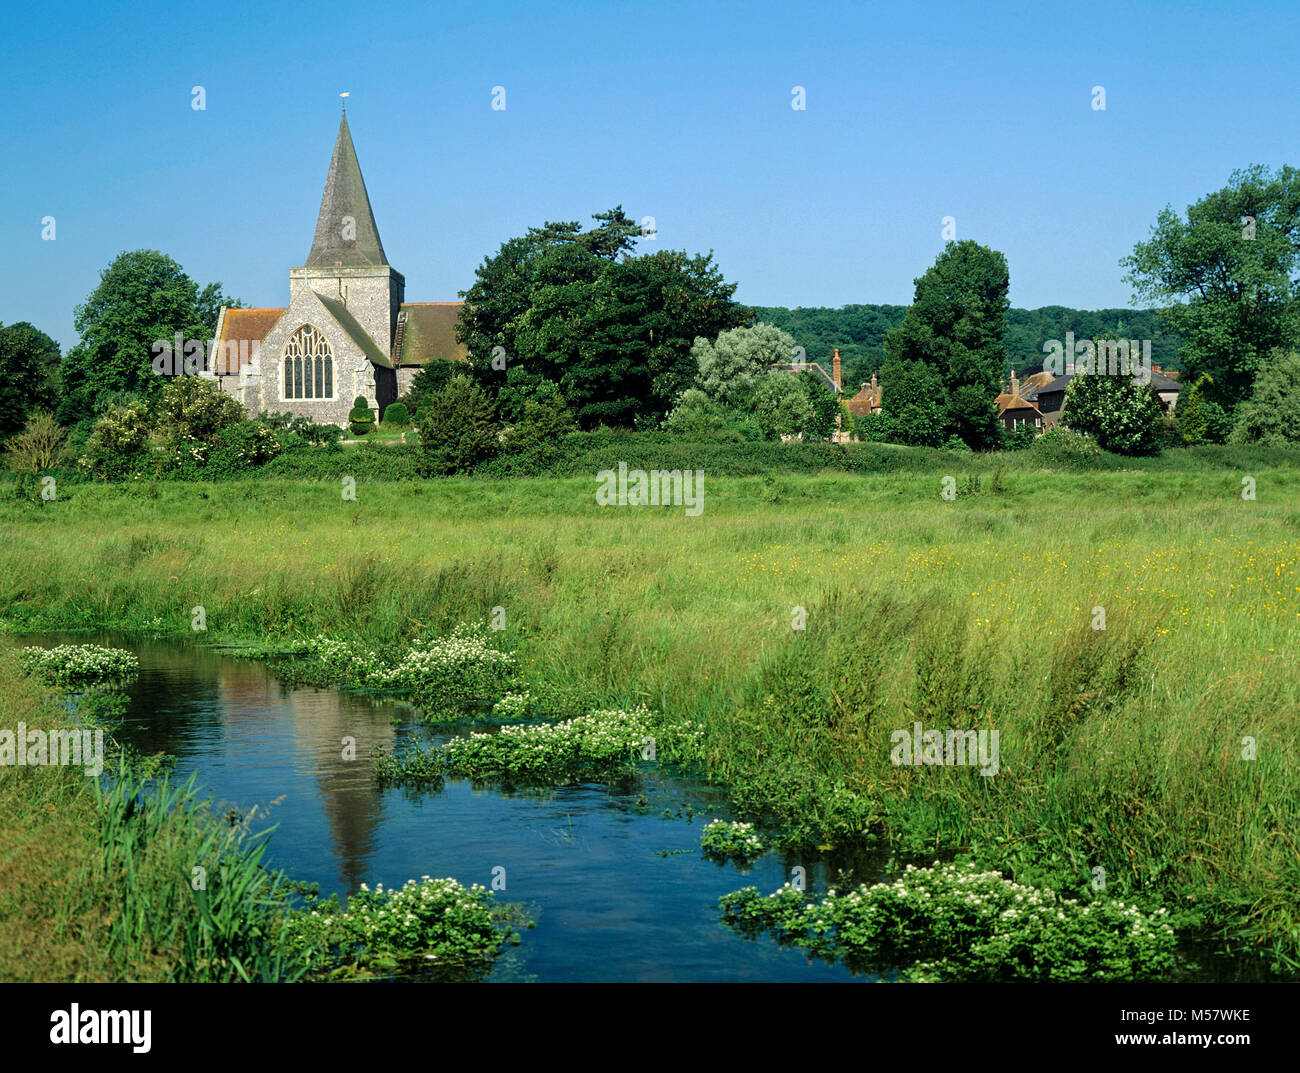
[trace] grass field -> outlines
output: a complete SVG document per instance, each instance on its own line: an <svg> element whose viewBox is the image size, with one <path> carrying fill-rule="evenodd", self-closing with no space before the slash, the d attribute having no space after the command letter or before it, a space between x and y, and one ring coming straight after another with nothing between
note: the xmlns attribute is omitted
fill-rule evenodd
<svg viewBox="0 0 1300 1073"><path fill-rule="evenodd" d="M1300 970L1300 662L1300 471L1286 466L1253 469L1257 498L1242 500L1242 473L1227 469L1061 473L1023 469L973 480L956 460L957 499L941 499L941 473L705 478L704 514L689 518L681 507L597 507L594 478L358 484L355 502L341 499L338 483L277 480L125 487L78 485L50 504L0 504L0 625L6 632L110 628L190 636L194 607L204 608L207 641L263 641L322 633L383 646L506 610L505 636L534 680L600 705L644 704L705 723L707 774L728 786L741 813L781 828L789 844L844 845L875 839L930 858L963 850L1026 881L1082 891L1104 868L1109 891L1203 913L1206 921ZM1001 758L995 778L964 768L891 765L891 734L917 721L927 728L999 729Z"/></svg>

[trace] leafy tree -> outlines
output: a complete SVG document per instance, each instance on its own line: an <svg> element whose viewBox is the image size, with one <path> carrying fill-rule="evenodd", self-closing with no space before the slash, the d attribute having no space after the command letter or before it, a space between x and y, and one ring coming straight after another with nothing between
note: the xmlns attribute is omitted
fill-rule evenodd
<svg viewBox="0 0 1300 1073"><path fill-rule="evenodd" d="M676 437L695 440L711 440L737 438L728 434L734 415L732 411L711 399L703 389L691 388L684 391L677 404L667 416L664 425L665 430Z"/></svg>
<svg viewBox="0 0 1300 1073"><path fill-rule="evenodd" d="M1202 373L1193 385L1180 395L1175 413L1175 421L1182 440L1185 444L1194 445L1207 442L1207 417L1202 396L1202 388L1213 380L1208 373Z"/></svg>
<svg viewBox="0 0 1300 1073"><path fill-rule="evenodd" d="M1162 412L1158 398L1149 384L1134 383L1130 377L1079 373L1072 378L1066 392L1062 423L1076 432L1092 436L1103 450L1126 455L1150 455L1159 453L1159 437Z"/></svg>
<svg viewBox="0 0 1300 1073"><path fill-rule="evenodd" d="M510 370L519 365L530 379L554 382L583 427L658 421L698 373L690 352L695 337L711 338L748 320L749 312L731 302L736 285L725 283L710 255L691 257L680 251L666 250L643 256L629 256L639 228L618 208L596 216L598 226L584 233L578 223L547 224L507 243L478 269L476 283L464 295L467 304L457 334L469 347L475 378L496 397L509 383ZM493 356L505 355L504 371Z"/></svg>
<svg viewBox="0 0 1300 1073"><path fill-rule="evenodd" d="M497 425L495 410L486 392L467 375L457 375L427 401L417 421L426 468L435 474L446 475L467 471L496 452L498 445Z"/></svg>
<svg viewBox="0 0 1300 1073"><path fill-rule="evenodd" d="M804 429L806 435L816 439L827 439L836 431L836 419L840 412L840 403L838 394L832 391L818 372L811 370L805 370L800 374L800 380L808 397L812 413Z"/></svg>
<svg viewBox="0 0 1300 1073"><path fill-rule="evenodd" d="M886 424L891 442L921 446L936 446L945 441L946 403L941 376L934 366L922 361L895 360L887 364L883 373L883 383L888 385Z"/></svg>
<svg viewBox="0 0 1300 1073"><path fill-rule="evenodd" d="M221 294L220 284L208 284L202 291L172 258L152 249L121 252L101 274L100 283L84 303L76 307L74 325L81 339L65 358L62 371L64 394L56 414L65 425L86 420L105 410L109 394L126 390L151 401L157 397L165 380L154 372L154 344L162 342L171 347L178 332L184 342L209 342L215 331L217 314L221 305L236 306L240 303Z"/></svg>
<svg viewBox="0 0 1300 1073"><path fill-rule="evenodd" d="M1250 396L1239 408L1229 442L1243 444L1252 443L1267 446L1284 446L1300 444L1300 353L1293 351L1277 358L1266 366L1256 379Z"/></svg>
<svg viewBox="0 0 1300 1073"><path fill-rule="evenodd" d="M724 405L742 407L751 400L760 378L767 373L769 366L792 361L796 344L790 335L771 325L761 323L724 330L712 341L704 337L695 338L690 352L697 365L697 385L711 399Z"/></svg>
<svg viewBox="0 0 1300 1073"><path fill-rule="evenodd" d="M1232 173L1227 186L1189 206L1185 220L1168 206L1160 212L1148 241L1136 244L1133 254L1121 261L1137 297L1166 304L1160 315L1181 337L1181 360L1190 380L1208 372L1213 379L1206 396L1230 410L1247 397L1271 350L1294 341L1300 316L1300 171L1286 166L1274 173L1258 165ZM1247 217L1254 219L1253 238L1250 229Z"/></svg>
<svg viewBox="0 0 1300 1073"><path fill-rule="evenodd" d="M969 240L948 243L931 268L915 282L914 300L899 328L886 335L886 353L899 362L923 362L936 370L942 378L938 396L944 403L943 433L956 433L970 446L980 449L996 446L999 440L995 399L999 392L1007 362L1003 341L1008 303L1009 273L1004 255Z"/></svg>
<svg viewBox="0 0 1300 1073"><path fill-rule="evenodd" d="M55 404L60 356L57 343L29 323L21 322L0 327L0 383L5 387L0 393L0 442L23 427L29 415L38 410L50 408Z"/></svg>
<svg viewBox="0 0 1300 1073"><path fill-rule="evenodd" d="M760 380L752 402L752 418L767 439L778 439L784 435L795 435L805 430L813 419L814 413L807 391L796 375L784 372L770 372Z"/></svg>

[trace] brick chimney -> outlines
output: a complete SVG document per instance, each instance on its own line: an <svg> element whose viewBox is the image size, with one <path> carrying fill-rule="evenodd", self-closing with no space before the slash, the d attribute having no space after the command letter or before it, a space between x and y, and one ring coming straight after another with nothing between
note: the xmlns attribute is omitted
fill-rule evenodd
<svg viewBox="0 0 1300 1073"><path fill-rule="evenodd" d="M1014 397L1019 396L1019 385L1016 371L1012 368L1011 372L1009 393Z"/></svg>
<svg viewBox="0 0 1300 1073"><path fill-rule="evenodd" d="M838 348L835 347L833 357L833 379L836 391L840 391L842 387L841 374L841 363Z"/></svg>

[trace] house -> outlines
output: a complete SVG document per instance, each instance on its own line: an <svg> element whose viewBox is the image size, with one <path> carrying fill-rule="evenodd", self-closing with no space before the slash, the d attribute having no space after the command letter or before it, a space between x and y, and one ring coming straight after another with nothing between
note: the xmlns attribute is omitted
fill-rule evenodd
<svg viewBox="0 0 1300 1073"><path fill-rule="evenodd" d="M468 361L467 348L456 341L455 333L463 302L406 302L404 276L390 265L384 252L344 111L329 166L312 245L305 264L289 270L289 304L286 308L221 309L205 375L243 404L250 417L264 411L289 412L321 422L345 426L355 398L361 395L378 414L408 389L416 372L430 360Z"/></svg>
<svg viewBox="0 0 1300 1073"><path fill-rule="evenodd" d="M1052 377L1050 373L1037 373L1027 379L1026 384L1041 378L1047 378L1040 385L1023 389L1022 398L1027 402L1034 404L1043 419L1043 431L1050 429L1060 422L1065 403L1066 393L1070 382L1076 374L1074 364L1069 364L1063 376ZM1175 375L1165 374L1159 366L1151 366L1151 386L1155 392L1165 413L1174 413L1181 386ZM1015 383L1014 372L1012 382Z"/></svg>
<svg viewBox="0 0 1300 1073"><path fill-rule="evenodd" d="M869 383L863 382L858 393L847 401L848 408L854 417L859 417L881 413L881 388L878 382L877 376L874 372Z"/></svg>
<svg viewBox="0 0 1300 1073"><path fill-rule="evenodd" d="M825 382L827 387L837 394L842 394L842 384L841 361L838 348L834 348L831 371L829 375L822 366L815 362L789 362L773 363L769 368L795 372L812 371L818 374ZM837 414L835 431L830 438L831 442L840 443L850 442L850 433L842 427L842 416ZM782 436L782 442L803 438L801 433L798 437Z"/></svg>
<svg viewBox="0 0 1300 1073"><path fill-rule="evenodd" d="M1053 379L1050 373L1039 371L1021 382L1013 369L1007 390L995 397L999 419L1008 433L1026 425L1033 428L1037 435L1046 429L1046 418L1039 406L1029 397L1032 392L1045 385Z"/></svg>

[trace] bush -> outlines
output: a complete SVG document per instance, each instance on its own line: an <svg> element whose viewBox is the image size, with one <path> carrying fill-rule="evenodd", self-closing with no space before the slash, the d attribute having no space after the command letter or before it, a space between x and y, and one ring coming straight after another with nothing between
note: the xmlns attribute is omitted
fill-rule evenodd
<svg viewBox="0 0 1300 1073"><path fill-rule="evenodd" d="M1277 448L1300 443L1300 353L1293 352L1276 359L1257 375L1250 398L1240 405L1230 441L1235 444L1258 444Z"/></svg>
<svg viewBox="0 0 1300 1073"><path fill-rule="evenodd" d="M1028 424L1021 424L1011 431L1004 434L1003 445L1006 450L1022 450L1031 447L1037 438L1037 430Z"/></svg>
<svg viewBox="0 0 1300 1073"><path fill-rule="evenodd" d="M222 430L218 435L217 441L208 461L208 467L213 477L246 475L251 468L261 466L281 453L282 446L274 432L261 422L245 421Z"/></svg>
<svg viewBox="0 0 1300 1073"><path fill-rule="evenodd" d="M305 445L317 446L338 451L345 430L331 423L317 424L311 417L284 412L262 412L257 420L275 433L283 451Z"/></svg>
<svg viewBox="0 0 1300 1073"><path fill-rule="evenodd" d="M151 468L152 458L149 445L151 430L146 403L138 400L127 404L114 406L95 423L79 461L81 467L102 480L121 480L139 477Z"/></svg>
<svg viewBox="0 0 1300 1073"><path fill-rule="evenodd" d="M1103 452L1095 441L1058 424L1036 439L1030 448L1039 461L1048 464L1080 469L1089 468L1103 457Z"/></svg>
<svg viewBox="0 0 1300 1073"><path fill-rule="evenodd" d="M364 396L357 396L349 415L349 426L353 434L360 436L368 434L374 427L374 416Z"/></svg>
<svg viewBox="0 0 1300 1073"><path fill-rule="evenodd" d="M398 427L405 427L410 425L411 421L407 408L402 402L394 402L385 409L382 418L383 424Z"/></svg>
<svg viewBox="0 0 1300 1073"><path fill-rule="evenodd" d="M438 476L466 472L495 453L499 445L494 408L484 391L466 375L456 375L425 404L424 418L418 426L426 470Z"/></svg>
<svg viewBox="0 0 1300 1073"><path fill-rule="evenodd" d="M9 468L16 472L35 475L51 467L63 456L66 442L66 433L49 412L40 411L28 418L24 428L9 440L6 450L6 458Z"/></svg>
<svg viewBox="0 0 1300 1073"><path fill-rule="evenodd" d="M1161 428L1162 412L1158 398L1149 384L1134 383L1129 377L1108 375L1103 373L1079 373L1074 376L1068 387L1062 422L1070 428L1094 437L1102 449L1124 455L1137 456L1158 454L1168 433Z"/></svg>

